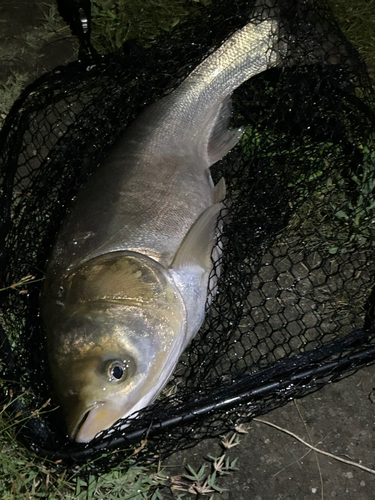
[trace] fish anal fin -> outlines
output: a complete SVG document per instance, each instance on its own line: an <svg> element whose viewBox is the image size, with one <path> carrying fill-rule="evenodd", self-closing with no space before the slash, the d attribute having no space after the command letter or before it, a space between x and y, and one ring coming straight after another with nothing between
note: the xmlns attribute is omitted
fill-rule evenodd
<svg viewBox="0 0 375 500"><path fill-rule="evenodd" d="M218 109L213 127L208 141L207 152L210 165L214 164L227 154L237 143L243 135L244 130L241 128L232 130L228 128L231 116L231 100L229 95L222 102Z"/></svg>
<svg viewBox="0 0 375 500"><path fill-rule="evenodd" d="M224 200L226 196L226 185L224 177L223 176L215 186L214 189L213 203L215 204L220 202Z"/></svg>

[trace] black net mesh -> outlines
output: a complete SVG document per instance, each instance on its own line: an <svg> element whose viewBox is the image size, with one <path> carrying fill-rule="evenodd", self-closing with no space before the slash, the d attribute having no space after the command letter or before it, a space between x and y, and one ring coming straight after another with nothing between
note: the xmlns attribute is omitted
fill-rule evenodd
<svg viewBox="0 0 375 500"><path fill-rule="evenodd" d="M1 332L1 363L4 397L11 391L16 402L10 407L27 418L20 424L19 437L39 454L71 464L95 458L97 471L113 465L132 453L131 443L136 444L147 435L147 443L137 455L138 460L152 459L195 444L203 438L218 435L238 424L302 396L375 360L373 317L375 263L373 258L375 162L374 137L375 128L374 97L364 64L338 28L325 4L319 1L278 0L243 1L223 0L217 6L209 7L145 48L129 41L120 51L95 60L89 67L81 61L49 73L28 87L11 111L1 133L1 223L0 244L3 328ZM224 175L228 189L226 202L229 210L218 243L224 249L218 289L201 330L181 357L174 376L158 399L121 431L121 422L85 446L67 440L58 412L35 413L50 397L49 377L39 316L39 297L48 255L69 202L127 124L147 105L177 86L202 59L250 19L262 16L275 17L280 25L282 66L254 77L236 91L233 97L233 125L247 124L247 132L237 147L211 169L215 182ZM120 450L102 459L104 450ZM31 281L8 287L31 275Z"/></svg>

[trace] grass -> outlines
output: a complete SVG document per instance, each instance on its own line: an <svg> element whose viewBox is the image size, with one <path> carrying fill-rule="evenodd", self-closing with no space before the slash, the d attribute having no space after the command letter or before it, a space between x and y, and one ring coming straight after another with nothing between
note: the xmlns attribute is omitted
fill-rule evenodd
<svg viewBox="0 0 375 500"><path fill-rule="evenodd" d="M347 38L357 49L367 64L368 70L373 83L375 82L375 53L374 49L375 43L375 0L356 0L354 3L349 0L329 0L329 5L339 23L341 29Z"/></svg>
<svg viewBox="0 0 375 500"><path fill-rule="evenodd" d="M149 0L145 2L130 0L92 0L92 42L99 52L104 53L118 49L126 40L136 38L141 41L146 42L154 38L161 33L169 30L189 15L196 11L198 3L208 4L211 0Z"/></svg>
<svg viewBox="0 0 375 500"><path fill-rule="evenodd" d="M237 459L231 459L227 454L228 450L239 444L238 434L234 433L229 437L223 437L221 442L223 451L218 457L209 455L206 461L195 470L192 466L186 465L186 471L177 476L169 477L160 469L160 465L136 466L132 456L109 472L101 474L94 474L95 463L91 464L92 472L86 465L84 468L76 467L72 470L65 469L60 465L36 456L17 441L16 424L22 417L18 415L11 419L6 412L12 397L7 404L3 404L0 413L0 490L3 500L30 500L35 498L50 500L72 499L81 500L94 500L98 499L115 500L163 500L165 492L172 492L178 500L186 497L187 492L202 498L214 499L213 495L222 493L224 489L219 486L219 478L227 475L238 469L236 465ZM240 428L238 432L244 432Z"/></svg>
<svg viewBox="0 0 375 500"><path fill-rule="evenodd" d="M4 83L0 83L0 128L14 102L18 97L23 89L29 77L27 73L16 72L12 72L11 74ZM0 60L1 62L1 55Z"/></svg>
<svg viewBox="0 0 375 500"><path fill-rule="evenodd" d="M85 473L78 467L70 471L55 463L37 457L26 448L18 443L16 431L16 419L20 420L21 416L11 419L7 416L6 412L8 405L4 404L0 413L0 490L3 500L29 500L33 498L41 498L50 500L67 499L118 499L131 498L135 500L142 500L150 497L151 490L165 483L166 479L161 473L157 474L157 466L131 466L131 459L116 467L109 473L98 476L85 469Z"/></svg>

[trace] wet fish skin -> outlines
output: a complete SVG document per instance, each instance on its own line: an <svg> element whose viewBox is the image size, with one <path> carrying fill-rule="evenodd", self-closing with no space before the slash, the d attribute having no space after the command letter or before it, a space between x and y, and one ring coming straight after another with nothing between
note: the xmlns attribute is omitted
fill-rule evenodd
<svg viewBox="0 0 375 500"><path fill-rule="evenodd" d="M209 276L212 269L211 253L216 239L215 227L225 193L224 181L214 187L209 168L232 148L242 135L242 130L229 130L230 93L245 80L276 64L276 55L268 50L278 27L276 21L264 20L257 24L250 24L237 32L196 68L176 90L145 110L125 132L76 198L58 236L48 268L42 308L48 355L55 391L65 414L68 434L78 441L86 442L121 418L138 411L156 398L172 373L180 355L203 322Z"/></svg>

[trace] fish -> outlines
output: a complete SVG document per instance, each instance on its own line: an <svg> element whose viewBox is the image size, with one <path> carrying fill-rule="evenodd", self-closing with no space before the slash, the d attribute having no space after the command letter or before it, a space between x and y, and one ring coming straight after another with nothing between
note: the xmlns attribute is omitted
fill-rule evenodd
<svg viewBox="0 0 375 500"><path fill-rule="evenodd" d="M75 198L58 233L47 268L41 308L47 354L55 397L61 407L68 437L78 442L89 442L99 433L108 429L117 421L134 415L155 400L170 378L183 351L199 330L205 318L209 288L214 289L212 252L220 253L216 246L218 220L226 193L224 178L214 185L209 168L229 152L243 136L244 128L230 129L231 93L245 81L277 63L276 51L270 50L278 27L276 20L264 19L249 23L233 34L195 68L176 89L144 109L120 137Z"/></svg>

